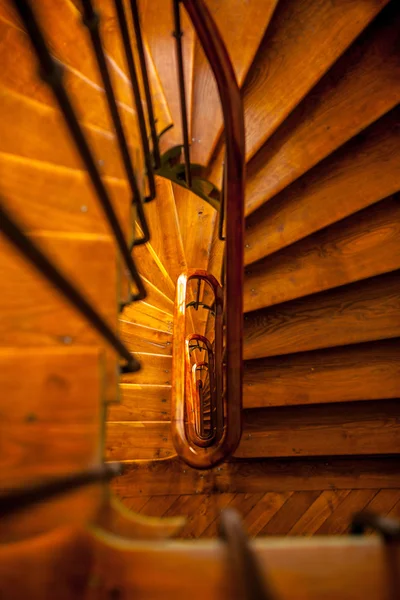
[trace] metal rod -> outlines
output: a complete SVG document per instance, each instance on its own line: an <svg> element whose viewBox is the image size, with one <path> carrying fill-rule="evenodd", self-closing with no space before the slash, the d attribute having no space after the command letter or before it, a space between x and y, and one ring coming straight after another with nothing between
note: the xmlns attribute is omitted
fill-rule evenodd
<svg viewBox="0 0 400 600"><path fill-rule="evenodd" d="M225 166L226 158L226 152L225 155L225 159L223 163L223 169L222 182L221 191L220 210L219 214L218 235L221 242L227 240L223 233L224 228L225 214L225 200L226 178L226 170Z"/></svg>
<svg viewBox="0 0 400 600"><path fill-rule="evenodd" d="M154 115L153 104L149 80L141 28L139 13L137 4L137 0L131 0L131 9L139 59L141 70L148 115L148 119L149 123L152 141L154 164L155 168L159 168L161 163L159 144L159 140L156 129L156 123Z"/></svg>
<svg viewBox="0 0 400 600"><path fill-rule="evenodd" d="M82 0L83 12L83 22L89 31L96 58L103 82L110 112L116 133L121 155L133 197L133 202L136 206L140 226L143 233L143 237L134 240L133 246L144 244L148 242L150 238L150 234L144 212L140 193L135 174L133 169L131 156L121 120L104 52L99 31L99 25L100 19L98 13L94 10L92 0Z"/></svg>
<svg viewBox="0 0 400 600"><path fill-rule="evenodd" d="M175 31L173 32L176 42L176 51L178 66L178 77L180 101L181 116L183 136L183 141L185 165L185 173L186 183L190 189L192 186L192 182L190 166L190 157L189 138L186 100L184 68L183 60L182 39L183 33L181 28L180 11L180 0L173 0L173 7Z"/></svg>
<svg viewBox="0 0 400 600"><path fill-rule="evenodd" d="M118 337L99 314L91 305L71 281L69 281L47 257L23 232L8 213L4 207L0 206L0 225L1 229L9 240L17 250L21 252L28 261L74 306L109 343L126 362L126 367L123 368L124 372L132 372L140 370L140 364Z"/></svg>
<svg viewBox="0 0 400 600"><path fill-rule="evenodd" d="M149 186L149 196L145 197L145 202L153 200L156 195L155 183L153 166L147 134L146 123L141 98L140 88L137 75L130 39L123 2L123 0L114 0L116 10L128 68L131 81L134 102L136 107L138 122L142 145Z"/></svg>
<svg viewBox="0 0 400 600"><path fill-rule="evenodd" d="M385 541L396 541L400 540L400 522L389 517L383 516L367 511L362 511L355 514L352 520L350 533L356 535L363 535L367 529L370 528L376 531L383 537Z"/></svg>
<svg viewBox="0 0 400 600"><path fill-rule="evenodd" d="M3 518L32 506L41 502L47 501L56 496L70 492L91 484L108 481L113 478L122 474L123 470L122 464L117 462L112 462L93 467L85 471L71 474L63 477L12 490L0 497L0 516Z"/></svg>
<svg viewBox="0 0 400 600"><path fill-rule="evenodd" d="M82 130L69 97L62 81L62 67L51 55L45 41L34 14L27 0L13 0L16 9L26 29L39 61L41 68L41 76L51 87L64 117L69 130L87 170L105 215L114 234L118 246L130 274L138 289L138 294L134 295L133 300L140 300L146 298L146 292L125 240L124 235L105 186L104 185L88 143Z"/></svg>

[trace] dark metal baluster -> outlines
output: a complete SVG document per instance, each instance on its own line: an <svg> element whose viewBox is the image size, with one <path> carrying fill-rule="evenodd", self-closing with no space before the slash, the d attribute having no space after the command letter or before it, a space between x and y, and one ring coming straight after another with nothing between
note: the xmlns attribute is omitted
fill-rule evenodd
<svg viewBox="0 0 400 600"><path fill-rule="evenodd" d="M226 161L226 152L225 154L225 159L223 163L223 169L222 182L220 200L220 205L219 220L218 231L219 239L222 241L227 240L223 233L225 217L225 200L226 178L226 169L225 165Z"/></svg>
<svg viewBox="0 0 400 600"><path fill-rule="evenodd" d="M159 140L156 129L152 98L149 81L145 54L142 35L138 8L136 0L131 0L131 9L136 39L138 53L142 76L150 129L152 141L154 162L155 168L159 168L161 163L159 147Z"/></svg>
<svg viewBox="0 0 400 600"><path fill-rule="evenodd" d="M132 372L140 370L140 364L118 337L99 314L90 304L73 283L69 281L47 257L23 232L4 208L0 205L0 228L9 240L39 272L47 278L56 288L91 324L109 343L126 362L126 366L122 367L122 372Z"/></svg>
<svg viewBox="0 0 400 600"><path fill-rule="evenodd" d="M25 509L35 504L47 501L56 496L70 492L91 484L109 481L111 479L122 474L123 470L123 464L116 462L111 463L105 463L82 472L70 474L63 477L31 485L21 488L12 490L0 497L0 517L3 518Z"/></svg>
<svg viewBox="0 0 400 600"><path fill-rule="evenodd" d="M272 600L274 596L263 577L247 536L243 527L241 518L239 514L236 510L228 508L222 511L220 525L220 535L226 542L228 551L228 555L232 576L235 582L235 592L232 597L238 600Z"/></svg>
<svg viewBox="0 0 400 600"><path fill-rule="evenodd" d="M400 541L400 522L389 517L383 516L367 511L362 511L355 514L352 520L350 533L356 535L363 535L369 527L379 533L387 542L392 541Z"/></svg>
<svg viewBox="0 0 400 600"><path fill-rule="evenodd" d="M104 185L88 143L82 130L68 95L62 81L62 67L51 55L32 10L27 0L12 0L26 29L32 44L36 52L41 68L41 76L51 87L56 98L69 130L87 170L103 210L115 237L118 246L130 274L138 289L138 293L133 297L133 301L140 300L146 298L146 292L125 240L124 235L108 194Z"/></svg>
<svg viewBox="0 0 400 600"><path fill-rule="evenodd" d="M156 195L155 183L153 166L147 133L146 123L141 98L140 88L138 80L131 44L128 26L127 25L125 12L123 4L123 0L114 0L116 10L120 29L132 87L134 101L137 113L140 133L150 192L149 196L145 198L146 202L153 200Z"/></svg>
<svg viewBox="0 0 400 600"><path fill-rule="evenodd" d="M99 69L103 82L109 107L118 141L123 162L133 197L133 201L136 206L139 223L144 236L135 240L133 245L138 245L143 244L149 241L150 235L144 212L140 193L133 168L129 149L120 117L107 64L102 45L99 29L99 14L94 10L92 0L82 0L83 12L83 22L89 30Z"/></svg>
<svg viewBox="0 0 400 600"><path fill-rule="evenodd" d="M180 100L181 117L182 123L183 139L185 166L185 173L186 183L190 189L192 187L192 181L190 167L190 157L189 138L186 100L185 87L184 66L183 62L182 39L183 33L181 28L180 11L180 0L173 0L173 6L175 30L173 34L176 40L176 51L178 66L178 77Z"/></svg>

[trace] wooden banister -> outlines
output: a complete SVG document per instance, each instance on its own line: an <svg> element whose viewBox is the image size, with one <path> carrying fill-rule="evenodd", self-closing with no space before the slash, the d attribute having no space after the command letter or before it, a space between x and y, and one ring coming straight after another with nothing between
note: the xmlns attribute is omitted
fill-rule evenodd
<svg viewBox="0 0 400 600"><path fill-rule="evenodd" d="M194 271L181 275L177 284L174 332L174 362L172 416L172 436L176 451L187 463L196 468L210 468L234 452L239 443L241 435L242 392L243 266L244 190L245 153L244 116L240 91L227 50L216 26L203 0L182 0L212 69L218 87L224 119L226 150L224 192L224 203L226 219L225 276L224 290L210 282L215 279L205 272ZM215 442L207 448L201 448L192 442L185 426L185 397L191 397L190 379L187 374L187 359L185 355L185 328L188 280L196 277L207 280L213 287L216 299L215 344L214 350L217 403L217 418ZM223 336L225 341L225 349L221 348ZM188 418L188 427L193 426ZM223 331L223 321L227 323Z"/></svg>

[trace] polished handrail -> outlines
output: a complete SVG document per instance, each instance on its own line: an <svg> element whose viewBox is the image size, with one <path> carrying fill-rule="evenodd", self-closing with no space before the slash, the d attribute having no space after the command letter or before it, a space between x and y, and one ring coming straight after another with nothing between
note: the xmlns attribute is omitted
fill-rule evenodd
<svg viewBox="0 0 400 600"><path fill-rule="evenodd" d="M44 81L51 87L77 149L85 165L103 211L112 230L119 249L131 277L138 289L138 293L134 296L132 300L140 300L146 297L145 289L130 252L107 190L103 182L91 150L79 122L70 98L62 81L62 68L59 62L54 59L50 52L31 6L27 0L12 0L26 30L39 62L41 69L41 75Z"/></svg>
<svg viewBox="0 0 400 600"><path fill-rule="evenodd" d="M147 136L147 131L145 118L142 103L140 89L130 38L126 17L123 0L114 0L120 30L132 89L134 103L136 108L138 123L146 169L149 187L149 195L145 199L146 202L153 200L156 194L153 163Z"/></svg>
<svg viewBox="0 0 400 600"><path fill-rule="evenodd" d="M189 127L188 126L187 109L185 85L185 81L183 57L182 41L183 31L182 33L180 14L180 0L173 0L173 4L174 30L173 35L176 41L176 53L178 68L178 81L182 129L183 139L183 145L185 165L185 180L188 187L192 188L192 180L190 162Z"/></svg>
<svg viewBox="0 0 400 600"><path fill-rule="evenodd" d="M0 205L0 229L12 244L33 266L41 274L79 311L126 362L126 366L122 367L123 372L133 372L140 370L140 364L106 322L81 293L77 287L57 268L32 240L28 238L5 208Z"/></svg>
<svg viewBox="0 0 400 600"><path fill-rule="evenodd" d="M241 438L242 392L243 284L244 181L245 157L244 116L240 91L227 50L215 24L203 0L182 0L213 71L218 88L223 112L226 144L224 193L225 199L225 281L224 290L225 300L217 303L216 318L221 320L221 325L216 326L216 335L223 336L222 315L223 309L226 325L224 334L225 338L226 365L222 365L222 347L220 351L221 360L216 358L219 395L223 394L226 407L222 435L214 445L201 451L187 438L184 419L185 375L178 361L184 362L185 319L187 283L191 276L184 274L178 279L176 296L174 334L174 363L172 422L172 437L177 453L190 465L197 468L210 468L234 452ZM221 382L225 374L225 385Z"/></svg>
<svg viewBox="0 0 400 600"><path fill-rule="evenodd" d="M117 137L119 148L129 184L132 192L133 202L136 207L140 228L143 235L139 238L134 239L133 245L135 246L147 243L150 239L150 234L142 203L141 195L133 168L130 152L119 113L117 104L101 40L100 31L100 18L98 13L94 9L92 0L82 0L83 16L82 21L89 31L94 51L102 79L111 116Z"/></svg>

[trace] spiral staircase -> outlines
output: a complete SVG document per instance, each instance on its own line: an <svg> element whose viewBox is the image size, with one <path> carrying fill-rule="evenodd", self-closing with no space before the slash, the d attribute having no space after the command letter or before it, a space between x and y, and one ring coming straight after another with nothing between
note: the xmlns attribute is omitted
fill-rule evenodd
<svg viewBox="0 0 400 600"><path fill-rule="evenodd" d="M38 64L21 19L10 0L0 0L0 196L28 237L66 273L142 366L120 376L116 356L97 333L30 265L7 240L1 239L0 355L3 396L0 406L1 424L2 489L8 490L38 479L64 475L106 461L122 462L124 469L108 488L92 485L5 520L0 528L0 592L19 598L27 591L40 597L56 583L55 570L74 562L73 573L60 598L81 597L122 597L167 598L176 594L180 574L186 570L185 591L195 598L212 590L213 598L227 597L217 550L193 549L193 564L202 562L210 578L206 585L181 546L130 546L130 559L116 538L215 537L222 508L236 508L250 536L348 534L352 515L364 510L400 518L400 52L400 3L396 0L234 0L205 2L225 42L242 94L245 115L246 169L244 250L243 423L241 442L232 457L208 470L193 469L177 456L171 432L175 296L178 277L189 269L200 269L221 280L225 244L220 235L219 205L210 191L222 189L225 143L218 86L191 21L182 8L182 39L191 164L201 166L201 188L190 188L166 159L155 172L156 199L143 205L151 240L133 247L132 256L146 290L146 298L132 304L127 273L82 161L47 83L38 78ZM63 65L66 85L127 242L144 234L137 218L90 38L82 22L81 0L39 0L31 3L53 56ZM139 5L145 55L161 156L184 143L172 4L163 0L140 0ZM150 193L129 74L113 0L98 0L101 39L141 195ZM312 561L332 564L332 578L307 597L357 597L390 598L383 582L384 563L370 573L367 558L381 554L376 541L359 562L352 562L353 547L339 547L352 575L341 567L333 546L312 546ZM287 585L278 547L257 546L281 598L293 598L299 580L294 577ZM190 315L192 330L213 340L209 290L200 285ZM88 533L71 534L59 528L91 522L97 530L95 569L90 569ZM313 583L302 545L286 546L288 565L302 565L306 590ZM18 582L18 575L35 552L48 583L39 574ZM100 542L118 547L116 554L107 554ZM342 592L343 581L349 583L347 596ZM183 166L183 149L176 152Z"/></svg>

